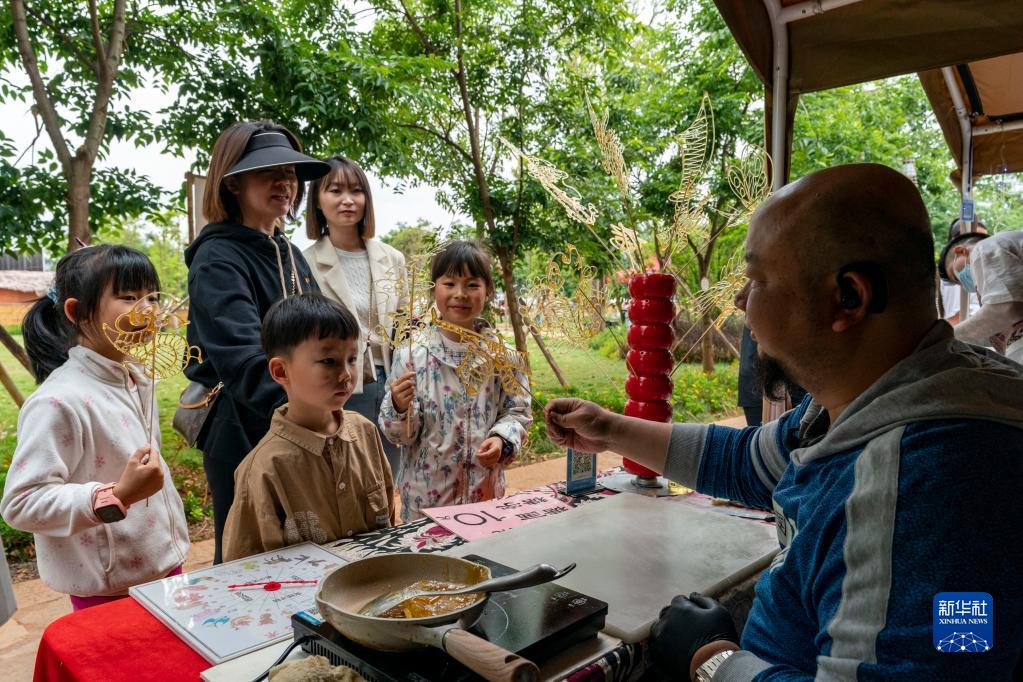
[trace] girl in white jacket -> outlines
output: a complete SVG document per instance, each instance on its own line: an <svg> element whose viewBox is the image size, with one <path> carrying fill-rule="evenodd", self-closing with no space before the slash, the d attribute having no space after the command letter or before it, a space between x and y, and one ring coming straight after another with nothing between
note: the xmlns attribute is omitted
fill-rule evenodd
<svg viewBox="0 0 1023 682"><path fill-rule="evenodd" d="M39 388L27 400L19 413L17 445L6 480L0 511L9 526L34 533L39 575L51 589L69 594L75 610L126 596L129 587L180 571L187 555L189 543L183 505L159 452L160 436L157 414L150 414L153 443L150 447L144 421L153 382L121 363L129 358L115 348L102 326L114 327L117 317L160 288L157 273L144 254L123 246L104 245L83 248L62 258L56 269L54 286L31 307L23 322L24 341Z"/></svg>

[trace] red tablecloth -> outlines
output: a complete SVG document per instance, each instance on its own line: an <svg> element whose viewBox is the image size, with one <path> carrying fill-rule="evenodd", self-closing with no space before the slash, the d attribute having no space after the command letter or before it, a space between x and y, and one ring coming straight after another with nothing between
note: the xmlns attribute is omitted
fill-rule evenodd
<svg viewBox="0 0 1023 682"><path fill-rule="evenodd" d="M177 680L197 681L202 671L211 668L210 664L130 597L65 615L52 623L45 630L38 649L34 678L36 682L70 682L131 680L135 682L169 682Z"/></svg>

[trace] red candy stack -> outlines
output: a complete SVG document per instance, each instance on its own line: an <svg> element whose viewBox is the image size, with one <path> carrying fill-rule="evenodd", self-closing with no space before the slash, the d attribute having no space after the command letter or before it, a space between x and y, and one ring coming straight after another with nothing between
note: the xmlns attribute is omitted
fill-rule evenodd
<svg viewBox="0 0 1023 682"><path fill-rule="evenodd" d="M632 298L628 312L631 325L628 334L629 353L626 359L630 374L626 382L626 393L629 398L625 406L625 415L660 422L670 422L672 418L672 407L669 401L672 395L673 383L670 374L674 363L671 353L675 335L672 325L676 312L673 300L676 284L675 276L668 274L655 273L636 276L630 280L629 289ZM657 473L625 458L624 463L625 470L636 477L634 484L641 487L659 487Z"/></svg>

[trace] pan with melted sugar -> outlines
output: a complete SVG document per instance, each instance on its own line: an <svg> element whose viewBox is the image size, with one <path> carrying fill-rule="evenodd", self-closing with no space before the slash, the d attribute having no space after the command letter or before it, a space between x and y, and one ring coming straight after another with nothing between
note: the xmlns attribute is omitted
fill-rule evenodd
<svg viewBox="0 0 1023 682"><path fill-rule="evenodd" d="M401 619L427 617L447 614L475 604L480 596L479 592L454 595L437 595L431 596L423 595L407 599L380 615L383 618L390 618ZM417 590L428 591L443 591L459 589L467 585L462 584L431 580L423 580L415 582L411 587Z"/></svg>

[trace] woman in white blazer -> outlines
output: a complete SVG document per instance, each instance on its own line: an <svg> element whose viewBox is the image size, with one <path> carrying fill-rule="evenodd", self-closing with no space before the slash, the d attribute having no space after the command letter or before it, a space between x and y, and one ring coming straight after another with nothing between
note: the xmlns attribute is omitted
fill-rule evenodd
<svg viewBox="0 0 1023 682"><path fill-rule="evenodd" d="M360 413L377 425L380 406L386 391L387 374L391 365L391 349L381 334L390 334L393 326L392 317L403 303L398 294L405 288L400 284L405 275L405 258L399 251L375 238L375 220L369 183L365 173L354 161L342 156L334 156L324 160L332 167L329 173L311 183L307 204L306 224L307 236L316 242L303 253L323 294L343 304L358 317L363 333L360 347L368 350L360 353L355 390L344 408ZM393 471L397 471L399 453L395 446L383 439L385 450ZM374 367L372 383L364 382L364 366L372 361Z"/></svg>

